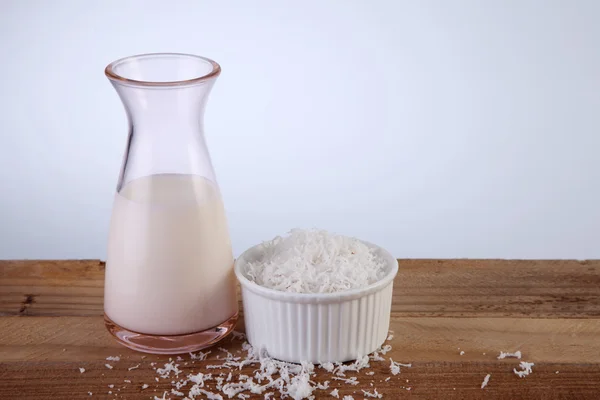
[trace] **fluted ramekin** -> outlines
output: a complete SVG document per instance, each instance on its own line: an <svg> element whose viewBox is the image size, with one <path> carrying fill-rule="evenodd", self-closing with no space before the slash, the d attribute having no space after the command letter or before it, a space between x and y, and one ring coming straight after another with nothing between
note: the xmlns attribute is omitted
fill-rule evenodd
<svg viewBox="0 0 600 400"><path fill-rule="evenodd" d="M386 266L385 276L377 282L363 288L334 293L316 294L292 293L279 291L260 286L246 277L247 263L256 259L263 253L263 244L254 246L242 254L235 262L235 273L241 285L246 332L249 343L256 348L265 349L271 357L290 362L299 362L306 361L314 363L333 362L342 362L356 359L373 352L383 344L388 334L392 299L393 281L398 271L398 262L390 253L378 246L363 241L364 244L373 249L378 256L385 260Z"/></svg>

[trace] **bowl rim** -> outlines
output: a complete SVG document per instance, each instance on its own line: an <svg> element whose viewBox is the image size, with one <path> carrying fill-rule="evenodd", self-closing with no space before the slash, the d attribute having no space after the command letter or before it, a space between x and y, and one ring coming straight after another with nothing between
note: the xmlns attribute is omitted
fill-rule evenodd
<svg viewBox="0 0 600 400"><path fill-rule="evenodd" d="M398 260L391 255L388 251L381 247L372 243L362 240L356 239L369 247L376 250L385 261L391 267L386 275L379 280L365 287L338 292L330 293L305 293L285 292L261 286L245 277L242 269L247 263L246 258L249 254L258 250L264 246L264 242L251 247L242 253L234 262L234 272L243 289L247 289L264 297L281 301L293 303L334 303L363 297L372 293L379 292L392 283L398 272L399 266Z"/></svg>

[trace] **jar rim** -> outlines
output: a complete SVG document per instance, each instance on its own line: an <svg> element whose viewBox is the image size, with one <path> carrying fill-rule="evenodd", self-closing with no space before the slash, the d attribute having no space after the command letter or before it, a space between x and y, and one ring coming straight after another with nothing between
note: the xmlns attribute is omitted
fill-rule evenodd
<svg viewBox="0 0 600 400"><path fill-rule="evenodd" d="M204 82L219 76L221 72L221 68L219 64L213 60L205 57L192 54L182 53L146 53L126 57L116 60L109 64L105 69L105 74L107 78L113 81L136 86L149 87L160 87L183 86L192 85ZM169 58L182 60L186 59L203 62L209 66L210 70L206 73L186 79L174 80L137 80L130 77L126 77L116 72L117 68L125 63L145 61L158 58Z"/></svg>

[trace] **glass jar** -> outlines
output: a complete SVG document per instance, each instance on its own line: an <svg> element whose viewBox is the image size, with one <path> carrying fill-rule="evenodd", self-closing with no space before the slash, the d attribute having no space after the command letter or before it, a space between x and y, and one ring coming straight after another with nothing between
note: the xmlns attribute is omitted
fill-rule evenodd
<svg viewBox="0 0 600 400"><path fill-rule="evenodd" d="M105 72L123 102L129 123L127 144L115 195L110 226L106 267L104 308L106 327L121 344L139 351L162 354L173 354L195 351L213 344L231 332L237 320L238 310L232 253L225 211L204 136L203 117L208 96L220 72L220 66L214 61L194 55L165 53L133 56L116 61L107 66Z"/></svg>

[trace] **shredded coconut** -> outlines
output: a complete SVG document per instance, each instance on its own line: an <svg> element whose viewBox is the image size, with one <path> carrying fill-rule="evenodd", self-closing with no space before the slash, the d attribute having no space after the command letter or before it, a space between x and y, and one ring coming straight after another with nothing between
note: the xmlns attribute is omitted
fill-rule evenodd
<svg viewBox="0 0 600 400"><path fill-rule="evenodd" d="M379 354L385 354L393 349L387 344L372 354L362 357L350 363L320 363L319 368L330 374L330 380L317 383L316 365L308 362L297 364L285 362L271 358L264 349L257 349L246 342L242 342L242 349L246 354L242 356L236 356L242 351L229 351L223 347L218 349L226 355L221 355L219 363L212 366L204 366L204 372L213 368L226 368L230 370L213 374L203 372L187 374L184 378L178 378L182 372L172 359L161 368L154 367L158 376L154 378L159 383L159 377L170 380L172 387L156 399L162 400L181 398L185 400L198 400L202 399L219 400L235 398L245 400L254 395L263 396L266 400L277 398L296 400L313 400L327 395L338 399L342 396L336 388L330 386L331 379L338 381L350 386L359 384L358 376L345 376L349 373L355 374L364 369L371 367L370 362L385 361ZM356 390L366 398L383 398L371 381L371 390ZM400 367L411 367L411 364L401 364L390 359L390 370L393 375L400 373ZM198 360L206 360L209 352L190 353L190 358ZM369 376L376 375L372 369L364 373ZM252 370L246 369L243 374L241 370L248 366L253 366ZM142 384L141 390L149 389L149 385ZM353 396L346 395L343 400L353 399ZM140 368L139 364L128 369ZM132 383L127 378L124 383ZM180 361L181 357L177 357L175 361ZM386 382L391 379L387 376ZM111 384L109 388L116 387ZM407 390L411 388L400 387Z"/></svg>
<svg viewBox="0 0 600 400"><path fill-rule="evenodd" d="M328 362L320 365L320 368L324 369L328 372L332 373L335 367L333 363L329 362Z"/></svg>
<svg viewBox="0 0 600 400"><path fill-rule="evenodd" d="M390 365L390 370L393 375L397 375L401 372L400 367L405 367L409 368L412 367L412 364L404 364L397 362L393 361L390 357L391 364Z"/></svg>
<svg viewBox="0 0 600 400"><path fill-rule="evenodd" d="M158 398L160 397L154 396L154 400L166 400L166 397L165 397L167 393L168 392L164 392L162 397Z"/></svg>
<svg viewBox="0 0 600 400"><path fill-rule="evenodd" d="M211 353L211 351L205 352L199 351L197 354L189 353L192 360L206 360L207 356Z"/></svg>
<svg viewBox="0 0 600 400"><path fill-rule="evenodd" d="M200 388L193 387L190 391L188 395L191 399L195 399L195 396L205 395L207 400L223 400L223 397L219 394L214 393Z"/></svg>
<svg viewBox="0 0 600 400"><path fill-rule="evenodd" d="M465 354L465 351L460 351L460 353L459 353L461 356Z"/></svg>
<svg viewBox="0 0 600 400"><path fill-rule="evenodd" d="M325 390L329 389L329 381L326 381L322 383L317 383L316 387L321 390Z"/></svg>
<svg viewBox="0 0 600 400"><path fill-rule="evenodd" d="M261 286L285 292L304 293L334 293L364 287L376 282L385 276L385 262L374 250L357 239L329 233L323 230L309 230L293 229L287 237L278 236L271 241L263 243L263 252L257 260L249 260L245 274L248 279Z"/></svg>
<svg viewBox="0 0 600 400"><path fill-rule="evenodd" d="M362 390L362 391L365 397L377 398L381 398L383 397L382 394L379 394L376 389L375 389L373 393L369 392L370 391Z"/></svg>
<svg viewBox="0 0 600 400"><path fill-rule="evenodd" d="M118 356L110 356L105 359L108 361L112 361L116 362L120 361L120 357Z"/></svg>
<svg viewBox="0 0 600 400"><path fill-rule="evenodd" d="M491 374L487 374L484 379L481 385L481 389L484 389L487 385L491 376Z"/></svg>
<svg viewBox="0 0 600 400"><path fill-rule="evenodd" d="M109 369L113 369L113 366L109 364L105 364L105 367Z"/></svg>
<svg viewBox="0 0 600 400"><path fill-rule="evenodd" d="M129 371L139 368L140 364L135 365L137 366L133 366L129 368L128 367L128 371Z"/></svg>
<svg viewBox="0 0 600 400"><path fill-rule="evenodd" d="M84 373L86 371L85 368L81 368L81 366L79 369L80 373Z"/></svg>
<svg viewBox="0 0 600 400"><path fill-rule="evenodd" d="M165 363L163 368L159 368L155 371L164 379L168 377L172 371L176 377L177 376L182 372L177 368L179 364L174 364L173 360L169 363Z"/></svg>
<svg viewBox="0 0 600 400"><path fill-rule="evenodd" d="M337 377L333 377L334 380L339 380L344 382L345 383L353 385L356 385L360 382L358 382L356 377L346 378Z"/></svg>
<svg viewBox="0 0 600 400"><path fill-rule="evenodd" d="M522 353L521 355L521 351L517 351L513 353L507 352L502 352L501 350L499 357L498 355L497 359L514 358L521 359Z"/></svg>
<svg viewBox="0 0 600 400"><path fill-rule="evenodd" d="M357 372L364 368L369 368L369 356L364 356L364 357L357 359L354 363L349 365L345 365L338 363L334 371L338 376L345 376L345 372L349 371L353 371Z"/></svg>
<svg viewBox="0 0 600 400"><path fill-rule="evenodd" d="M522 378L532 373L532 367L536 364L528 362L522 361L521 361L519 367L520 365L521 370L517 372L516 368L512 370L514 371L513 372L521 378Z"/></svg>

